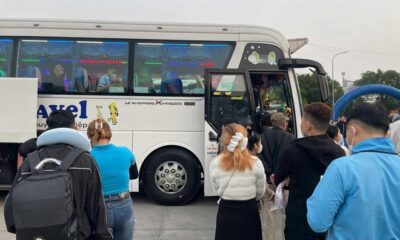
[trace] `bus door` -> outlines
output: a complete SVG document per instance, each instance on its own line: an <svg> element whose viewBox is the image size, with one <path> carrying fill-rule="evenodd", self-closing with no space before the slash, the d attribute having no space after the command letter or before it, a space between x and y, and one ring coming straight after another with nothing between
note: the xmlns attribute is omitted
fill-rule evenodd
<svg viewBox="0 0 400 240"><path fill-rule="evenodd" d="M235 70L207 70L205 75L207 85L206 89L205 114L204 138L205 144L205 182L204 187L205 195L215 195L209 181L209 167L212 159L215 158L220 150L218 142L222 127L230 123L236 123L251 120L254 129L255 125L255 107L250 78L248 72Z"/></svg>
<svg viewBox="0 0 400 240"><path fill-rule="evenodd" d="M257 118L256 122L259 132L262 133L266 129L271 127L270 117L271 113L280 112L284 113L288 121L288 131L295 134L294 122L294 118L292 109L294 109L293 96L289 83L289 79L286 71L262 71L258 70L249 72L251 81L255 103L256 118Z"/></svg>

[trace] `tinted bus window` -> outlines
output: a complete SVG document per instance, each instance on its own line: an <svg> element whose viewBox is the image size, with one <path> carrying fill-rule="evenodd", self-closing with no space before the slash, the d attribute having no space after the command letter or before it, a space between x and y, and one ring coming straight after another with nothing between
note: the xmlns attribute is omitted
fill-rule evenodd
<svg viewBox="0 0 400 240"><path fill-rule="evenodd" d="M24 39L19 44L17 72L17 76L22 77L37 77L39 80L39 93L86 93L90 92L113 93L125 93L127 89L127 70L129 47L127 42L104 42L61 40L38 40Z"/></svg>
<svg viewBox="0 0 400 240"><path fill-rule="evenodd" d="M26 39L20 41L18 54L17 75L19 77L35 77L39 79L39 92L48 93L62 93L71 91L72 87L71 81L73 64L72 59L73 41L47 40L36 40Z"/></svg>
<svg viewBox="0 0 400 240"><path fill-rule="evenodd" d="M12 53L13 45L13 41L10 39L1 39L0 37L0 77L9 77L11 68L12 58L13 54Z"/></svg>
<svg viewBox="0 0 400 240"><path fill-rule="evenodd" d="M81 41L77 41L76 47L77 65L75 69L75 79L78 93L87 91L92 92L99 92L104 94L113 93L125 93L127 90L128 68L128 63L129 47L128 42L115 42L109 41L105 42Z"/></svg>
<svg viewBox="0 0 400 240"><path fill-rule="evenodd" d="M235 122L243 122L243 120L251 118L251 107L249 93L247 89L244 75L240 74L212 74L210 81L211 81L210 98L211 103L210 120L218 130L224 125Z"/></svg>
<svg viewBox="0 0 400 240"><path fill-rule="evenodd" d="M134 80L133 89L135 93L162 94L204 94L204 68L223 68L226 64L232 50L231 44L221 43L166 43L144 42L135 43L134 62Z"/></svg>

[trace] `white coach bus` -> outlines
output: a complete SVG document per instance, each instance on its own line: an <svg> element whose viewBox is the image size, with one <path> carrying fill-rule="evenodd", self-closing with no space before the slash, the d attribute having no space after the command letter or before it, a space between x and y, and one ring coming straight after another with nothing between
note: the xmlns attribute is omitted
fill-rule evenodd
<svg viewBox="0 0 400 240"><path fill-rule="evenodd" d="M198 191L204 179L204 196L215 195L209 183L209 163L218 152L217 137L223 124L251 119L254 129L259 129L261 120L271 112L284 111L290 119L289 130L299 137L302 108L300 92L294 69L308 67L315 69L315 81L319 81L321 92L321 100L327 100L328 91L324 68L318 63L310 60L291 58L288 41L276 30L255 26L237 26L102 22L0 20L0 77L23 78L38 78L37 131L46 130L46 120L53 109L65 109L74 112L78 129L85 133L89 122L101 116L110 123L113 133L112 142L132 149L140 169L140 179L131 182L131 191L139 191L139 180L147 195L161 204L184 204L190 201ZM0 185L4 188L10 184L10 176L15 172L16 144L2 143L0 147L3 155L0 165Z"/></svg>

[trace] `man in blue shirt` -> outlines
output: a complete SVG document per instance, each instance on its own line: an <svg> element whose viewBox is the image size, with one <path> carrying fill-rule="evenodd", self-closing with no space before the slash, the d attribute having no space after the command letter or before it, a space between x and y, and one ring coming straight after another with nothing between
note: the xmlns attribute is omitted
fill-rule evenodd
<svg viewBox="0 0 400 240"><path fill-rule="evenodd" d="M400 157L395 152L393 143L389 138L385 137L389 128L388 112L383 106L376 104L363 104L356 107L349 117L347 128L347 138L349 146L352 150L352 155L335 160L331 163L314 192L307 202L307 219L310 226L315 232L323 232L328 231L328 240L367 240L400 240Z"/></svg>

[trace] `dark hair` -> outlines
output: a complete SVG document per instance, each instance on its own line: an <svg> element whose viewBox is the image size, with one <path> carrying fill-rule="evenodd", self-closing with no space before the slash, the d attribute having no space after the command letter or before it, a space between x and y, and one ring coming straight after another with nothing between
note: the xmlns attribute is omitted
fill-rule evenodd
<svg viewBox="0 0 400 240"><path fill-rule="evenodd" d="M241 118L236 122L239 124L245 127L245 128L250 125L250 127L253 123L251 119L252 118L247 117L243 117Z"/></svg>
<svg viewBox="0 0 400 240"><path fill-rule="evenodd" d="M75 117L70 111L64 110L58 110L51 112L51 113L49 117L46 121L47 126L48 124L48 129L61 128L73 128L75 124Z"/></svg>
<svg viewBox="0 0 400 240"><path fill-rule="evenodd" d="M353 120L357 120L364 124L370 128L374 128L374 129L383 131L385 134L389 129L389 123L390 123L388 111L383 105L374 103L363 103L356 106L355 107L348 117L348 123Z"/></svg>
<svg viewBox="0 0 400 240"><path fill-rule="evenodd" d="M311 122L316 129L320 131L326 132L327 129L329 125L331 118L331 108L327 105L324 103L320 102L317 102L306 105L304 109L304 117Z"/></svg>
<svg viewBox="0 0 400 240"><path fill-rule="evenodd" d="M271 115L272 114L267 113L266 115L261 118L260 123L261 126L272 126Z"/></svg>
<svg viewBox="0 0 400 240"><path fill-rule="evenodd" d="M334 139L337 135L339 132L339 128L335 125L329 125L328 129L326 130L328 131L326 131L330 138Z"/></svg>
<svg viewBox="0 0 400 240"><path fill-rule="evenodd" d="M253 151L254 149L255 144L257 144L260 140L261 139L259 134L254 131L247 131L249 132L248 137L248 142L247 147L249 151Z"/></svg>

